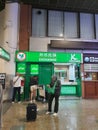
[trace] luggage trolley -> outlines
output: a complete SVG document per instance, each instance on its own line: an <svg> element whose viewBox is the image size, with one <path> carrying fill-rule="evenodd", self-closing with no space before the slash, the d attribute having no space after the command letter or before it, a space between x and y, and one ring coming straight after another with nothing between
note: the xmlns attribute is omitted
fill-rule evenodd
<svg viewBox="0 0 98 130"><path fill-rule="evenodd" d="M39 98L42 98L42 101L45 102L46 101L46 97L45 94L46 96L45 91L45 85L40 85L39 90Z"/></svg>

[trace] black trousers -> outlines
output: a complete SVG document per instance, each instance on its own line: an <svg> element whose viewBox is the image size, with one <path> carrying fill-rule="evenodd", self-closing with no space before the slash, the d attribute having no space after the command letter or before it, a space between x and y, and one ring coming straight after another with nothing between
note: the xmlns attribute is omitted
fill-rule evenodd
<svg viewBox="0 0 98 130"><path fill-rule="evenodd" d="M13 87L13 95L12 100L14 103L15 99L17 93L18 91L18 103L20 100L20 91L21 87Z"/></svg>
<svg viewBox="0 0 98 130"><path fill-rule="evenodd" d="M51 112L52 110L52 105L53 99L55 99L54 108L54 112L57 113L58 112L59 104L59 96L58 95L50 94L49 93L48 104L48 111Z"/></svg>

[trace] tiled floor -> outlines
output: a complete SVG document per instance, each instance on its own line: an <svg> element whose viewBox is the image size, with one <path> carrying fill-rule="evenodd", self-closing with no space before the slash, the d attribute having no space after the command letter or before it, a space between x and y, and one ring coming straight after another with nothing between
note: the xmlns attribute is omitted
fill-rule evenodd
<svg viewBox="0 0 98 130"><path fill-rule="evenodd" d="M28 122L26 120L26 107L28 103L29 102L23 102L20 104L14 103L16 104L12 104L10 108L4 113L3 118L3 125L2 130L98 130L98 100L92 100L76 99L72 100L74 99L67 100L69 99L60 99L59 104L59 112L57 117L55 117L51 114L52 115L47 115L45 114L47 110L47 104L45 103L37 102L37 107L38 105L39 110L37 114L37 118L36 121Z"/></svg>

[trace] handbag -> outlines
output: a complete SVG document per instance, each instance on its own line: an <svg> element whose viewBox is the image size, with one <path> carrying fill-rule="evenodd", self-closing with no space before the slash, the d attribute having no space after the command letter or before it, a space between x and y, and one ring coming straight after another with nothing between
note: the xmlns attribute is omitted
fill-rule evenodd
<svg viewBox="0 0 98 130"><path fill-rule="evenodd" d="M19 76L13 83L13 85L16 83L19 78Z"/></svg>
<svg viewBox="0 0 98 130"><path fill-rule="evenodd" d="M48 93L53 94L55 93L55 89L57 82L58 81L55 82L53 87L47 87Z"/></svg>

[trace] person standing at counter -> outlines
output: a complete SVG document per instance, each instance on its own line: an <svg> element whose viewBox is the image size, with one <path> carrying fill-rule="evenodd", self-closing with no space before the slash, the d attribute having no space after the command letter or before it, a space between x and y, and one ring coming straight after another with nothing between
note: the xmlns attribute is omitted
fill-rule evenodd
<svg viewBox="0 0 98 130"><path fill-rule="evenodd" d="M50 85L47 86L52 87L55 85L55 90L54 94L49 93L48 106L48 112L47 110L46 114L50 114L52 111L52 103L54 98L55 98L54 111L53 115L56 116L57 116L58 111L59 107L59 99L61 88L61 84L60 80L58 80L56 76L52 76L51 82Z"/></svg>
<svg viewBox="0 0 98 130"><path fill-rule="evenodd" d="M35 102L36 95L38 86L38 76L33 76L32 78L31 76L30 83L30 102L32 102L30 103ZM32 100L33 98L33 101Z"/></svg>
<svg viewBox="0 0 98 130"><path fill-rule="evenodd" d="M21 82L22 78L19 73L16 73L15 77L13 79L13 92L12 103L16 102L15 101L16 94L18 91L18 103L20 103L20 96L21 86Z"/></svg>

